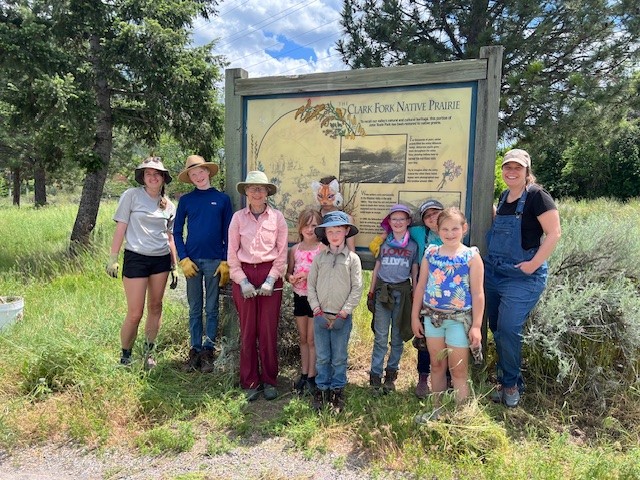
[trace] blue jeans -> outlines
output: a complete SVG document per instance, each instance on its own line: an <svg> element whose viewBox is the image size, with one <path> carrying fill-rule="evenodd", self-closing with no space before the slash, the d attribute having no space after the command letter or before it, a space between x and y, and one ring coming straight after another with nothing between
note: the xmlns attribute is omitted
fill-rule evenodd
<svg viewBox="0 0 640 480"><path fill-rule="evenodd" d="M537 303L546 285L546 268L532 275L506 276L498 272L489 264L485 264L485 297L489 327L492 331L498 356L497 373L499 383L508 388L518 385L522 391L524 384L520 369L522 356L522 331L529 314Z"/></svg>
<svg viewBox="0 0 640 480"><path fill-rule="evenodd" d="M316 351L316 386L321 390L344 388L347 383L347 376L348 344L352 327L352 318L350 314L344 321L339 329L326 329L326 319L323 317L314 317L314 331Z"/></svg>
<svg viewBox="0 0 640 480"><path fill-rule="evenodd" d="M219 276L215 276L214 273L222 261L218 259L192 259L199 269L195 276L186 280L187 299L189 306L189 327L191 347L200 352L203 347L212 349L217 335L219 311ZM204 344L203 343L203 297L206 317Z"/></svg>
<svg viewBox="0 0 640 480"><path fill-rule="evenodd" d="M395 371L399 370L399 364L403 351L404 343L401 337L397 318L401 305L401 291L389 289L389 293L393 298L393 306L391 310L388 309L376 298L374 321L374 343L372 353L370 373L378 376L382 376L385 358L390 335L390 352L387 364L387 369ZM391 335L388 334L391 328Z"/></svg>

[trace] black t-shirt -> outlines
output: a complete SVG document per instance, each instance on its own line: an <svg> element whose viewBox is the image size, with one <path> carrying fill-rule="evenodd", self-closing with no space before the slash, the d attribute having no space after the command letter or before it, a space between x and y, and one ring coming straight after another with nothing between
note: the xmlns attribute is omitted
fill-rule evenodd
<svg viewBox="0 0 640 480"><path fill-rule="evenodd" d="M548 192L538 185L533 184L529 186L528 193L525 203L522 220L522 248L526 250L540 246L540 241L544 232L538 220L538 216L548 211L557 209L552 197ZM508 204L506 200L497 212L497 215L515 215L518 199L514 202Z"/></svg>

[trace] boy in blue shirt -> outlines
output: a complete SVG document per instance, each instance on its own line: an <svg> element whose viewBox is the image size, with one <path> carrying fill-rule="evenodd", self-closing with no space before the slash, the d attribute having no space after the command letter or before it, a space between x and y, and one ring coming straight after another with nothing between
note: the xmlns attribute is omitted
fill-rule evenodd
<svg viewBox="0 0 640 480"><path fill-rule="evenodd" d="M193 191L182 196L178 204L174 226L174 237L180 265L186 278L189 313L190 349L188 359L184 367L185 371L194 371L199 369L204 373L212 372L214 368L214 343L217 335L219 308L218 296L220 287L224 287L229 279L229 269L227 263L228 230L233 212L230 197L211 186L210 180L218 171L218 165L205 161L202 156L192 155L186 159L185 169L178 175L178 180L184 183L192 183L195 187ZM206 316L203 343L203 297ZM188 228L186 244L183 237L185 220Z"/></svg>

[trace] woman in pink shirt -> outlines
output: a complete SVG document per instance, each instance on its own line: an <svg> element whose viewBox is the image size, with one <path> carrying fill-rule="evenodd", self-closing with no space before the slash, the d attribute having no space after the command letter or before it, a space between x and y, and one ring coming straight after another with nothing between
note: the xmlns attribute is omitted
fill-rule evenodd
<svg viewBox="0 0 640 480"><path fill-rule="evenodd" d="M276 387L278 372L277 336L282 296L283 277L287 259L287 240L288 228L282 213L268 205L267 197L277 193L277 187L269 182L266 175L259 171L249 171L244 182L237 183L237 191L247 197L247 206L233 215L229 228L228 263L233 284L232 293L239 317L241 342L240 359L240 385L249 401L254 401L262 390L267 401L275 399L278 394Z"/></svg>

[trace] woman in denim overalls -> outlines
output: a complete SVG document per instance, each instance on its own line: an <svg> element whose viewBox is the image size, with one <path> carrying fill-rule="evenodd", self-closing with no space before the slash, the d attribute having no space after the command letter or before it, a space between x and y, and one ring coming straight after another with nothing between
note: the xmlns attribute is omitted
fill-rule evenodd
<svg viewBox="0 0 640 480"><path fill-rule="evenodd" d="M554 250L561 234L560 221L558 211L550 195L534 182L529 154L522 149L513 149L506 153L502 165L502 176L509 189L501 195L492 227L487 235L488 253L485 263L485 294L489 326L493 334L498 356L497 371L499 386L491 397L494 401L503 403L509 407L516 407L519 402L523 381L520 369L522 344L522 330L528 316L538 301L546 285L547 271L547 260Z"/></svg>

